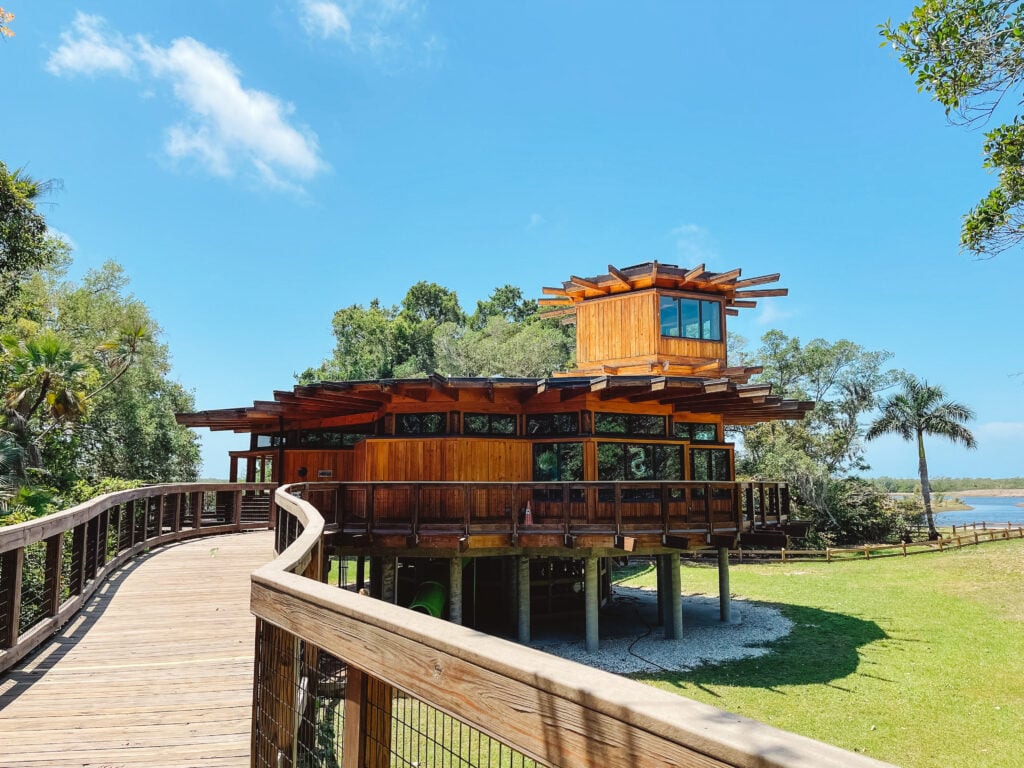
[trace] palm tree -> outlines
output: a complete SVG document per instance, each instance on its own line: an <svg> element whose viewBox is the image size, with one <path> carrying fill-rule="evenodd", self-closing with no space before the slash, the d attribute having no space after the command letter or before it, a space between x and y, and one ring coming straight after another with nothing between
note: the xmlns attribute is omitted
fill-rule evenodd
<svg viewBox="0 0 1024 768"><path fill-rule="evenodd" d="M920 480L930 540L939 538L934 524L924 442L924 435L934 435L946 438L969 449L977 448L977 443L972 433L963 425L974 418L975 414L968 406L946 399L946 394L942 387L928 383L908 374L902 379L902 390L881 402L881 414L868 428L865 439L872 440L885 434L896 434L908 441L916 438L918 447Z"/></svg>

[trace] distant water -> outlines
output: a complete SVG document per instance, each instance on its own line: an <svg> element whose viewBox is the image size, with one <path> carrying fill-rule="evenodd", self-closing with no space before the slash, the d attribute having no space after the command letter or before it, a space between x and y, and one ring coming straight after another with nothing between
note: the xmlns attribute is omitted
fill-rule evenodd
<svg viewBox="0 0 1024 768"><path fill-rule="evenodd" d="M1016 506L1024 502L1024 496L1012 497L974 497L966 496L959 496L963 503L972 507L970 511L954 511L938 513L935 516L936 525L944 526L969 524L975 522L1012 523L1016 525L1024 525L1024 507Z"/></svg>

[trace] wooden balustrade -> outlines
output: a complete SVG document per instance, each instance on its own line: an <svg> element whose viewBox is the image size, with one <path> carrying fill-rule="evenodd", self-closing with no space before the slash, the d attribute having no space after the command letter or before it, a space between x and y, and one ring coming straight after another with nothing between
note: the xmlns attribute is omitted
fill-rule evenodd
<svg viewBox="0 0 1024 768"><path fill-rule="evenodd" d="M252 575L252 609L257 618L251 765L261 768L295 768L307 764L329 764L352 768L380 768L399 763L493 766L532 765L591 768L743 766L749 768L867 768L881 763L626 679L320 582L325 521L307 499L314 485L277 490L279 557ZM373 503L375 487L343 485L346 492L360 491L369 521L378 520ZM582 484L569 484L568 493Z"/></svg>
<svg viewBox="0 0 1024 768"><path fill-rule="evenodd" d="M755 527L774 527L787 522L790 500L784 483L756 482L563 482L525 483L393 482L307 483L293 486L324 515L328 526L348 535L389 534L420 542L433 534L456 533L462 536L504 534L514 541L521 535L548 533L570 537L578 535L632 536L640 534L708 536L736 534ZM530 506L532 523L525 523L526 505Z"/></svg>
<svg viewBox="0 0 1024 768"><path fill-rule="evenodd" d="M269 527L273 484L177 484L151 486L106 494L59 513L0 529L0 671L6 670L64 626L113 570L129 559L156 546L201 535L211 535Z"/></svg>

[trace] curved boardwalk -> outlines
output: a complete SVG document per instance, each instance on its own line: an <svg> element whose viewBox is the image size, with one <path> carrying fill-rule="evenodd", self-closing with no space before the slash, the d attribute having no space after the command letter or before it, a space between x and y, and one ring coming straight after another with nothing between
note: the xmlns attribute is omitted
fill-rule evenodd
<svg viewBox="0 0 1024 768"><path fill-rule="evenodd" d="M126 766L249 766L255 620L249 612L250 572L273 558L271 532L261 532L198 539L166 547L135 559L110 577L85 608L51 642L0 679L0 766L93 766L103 768Z"/></svg>

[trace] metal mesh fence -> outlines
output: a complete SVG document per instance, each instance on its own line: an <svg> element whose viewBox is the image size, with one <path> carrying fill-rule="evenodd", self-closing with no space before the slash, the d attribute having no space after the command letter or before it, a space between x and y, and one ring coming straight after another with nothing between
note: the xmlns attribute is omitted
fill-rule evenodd
<svg viewBox="0 0 1024 768"><path fill-rule="evenodd" d="M343 661L269 623L257 621L257 648L260 661L257 665L254 702L256 711L253 739L253 765L262 768L339 768L344 762L346 748L360 753L352 763L367 768L539 768L539 763L473 727L384 682L349 668ZM360 718L346 727L346 710L349 717Z"/></svg>
<svg viewBox="0 0 1024 768"><path fill-rule="evenodd" d="M241 504L241 523L264 523L269 520L271 500L271 491L247 491L243 493Z"/></svg>
<svg viewBox="0 0 1024 768"><path fill-rule="evenodd" d="M22 571L21 596L19 627L19 633L23 633L51 610L52 601L47 598L45 587L46 542L42 541L28 545L24 549L24 557Z"/></svg>

